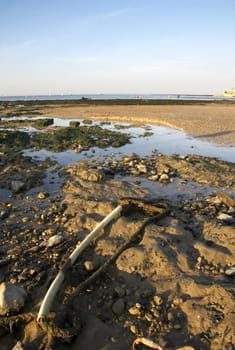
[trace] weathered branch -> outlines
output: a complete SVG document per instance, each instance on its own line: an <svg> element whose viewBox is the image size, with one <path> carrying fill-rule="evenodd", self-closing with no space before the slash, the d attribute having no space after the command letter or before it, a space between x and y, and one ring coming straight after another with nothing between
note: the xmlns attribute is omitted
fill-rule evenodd
<svg viewBox="0 0 235 350"><path fill-rule="evenodd" d="M50 311L51 306L56 295L64 279L65 275L65 271L71 266L72 266L78 257L82 252L98 234L101 230L120 214L122 210L122 206L118 205L115 209L98 224L94 230L90 232L90 233L75 249L71 254L65 264L61 271L60 270L47 292L43 300L38 314L37 321L40 324L44 324L47 322L47 318Z"/></svg>

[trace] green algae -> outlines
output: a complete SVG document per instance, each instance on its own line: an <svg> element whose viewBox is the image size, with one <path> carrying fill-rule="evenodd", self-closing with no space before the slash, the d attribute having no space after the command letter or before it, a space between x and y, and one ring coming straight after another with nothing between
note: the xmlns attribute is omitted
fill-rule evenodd
<svg viewBox="0 0 235 350"><path fill-rule="evenodd" d="M54 124L54 119L52 118L42 118L38 119L21 119L9 120L5 120L0 122L0 126L6 128L26 127L43 128Z"/></svg>
<svg viewBox="0 0 235 350"><path fill-rule="evenodd" d="M47 129L42 132L35 132L30 135L29 133L20 131L0 130L0 152L7 153L14 151L20 151L33 148L37 150L44 149L55 152L61 152L70 149L75 149L79 145L83 149L88 149L92 147L106 148L109 147L120 147L130 142L131 137L129 134L108 130L96 125L87 126L73 125L70 127L58 127L51 129Z"/></svg>
<svg viewBox="0 0 235 350"><path fill-rule="evenodd" d="M30 137L29 133L15 130L14 131L6 130L1 130L0 133L0 152L7 154L23 150L23 149L27 148L30 143Z"/></svg>

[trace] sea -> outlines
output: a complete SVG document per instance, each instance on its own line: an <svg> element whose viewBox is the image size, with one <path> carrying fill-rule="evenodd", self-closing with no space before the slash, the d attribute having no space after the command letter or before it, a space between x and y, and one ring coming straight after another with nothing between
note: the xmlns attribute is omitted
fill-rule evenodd
<svg viewBox="0 0 235 350"><path fill-rule="evenodd" d="M54 95L31 95L25 96L27 95L11 96L0 96L0 101L25 101L42 100L40 101L47 100L79 100L84 98L97 100L116 99L134 99L138 100L142 99L153 100L193 100L214 101L218 101L222 100L229 101L235 101L235 97L226 97L222 95L205 94L60 94Z"/></svg>

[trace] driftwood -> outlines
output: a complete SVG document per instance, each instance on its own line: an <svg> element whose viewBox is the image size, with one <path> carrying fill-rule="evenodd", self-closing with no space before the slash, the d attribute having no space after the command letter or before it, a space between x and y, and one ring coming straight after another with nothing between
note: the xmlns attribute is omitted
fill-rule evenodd
<svg viewBox="0 0 235 350"><path fill-rule="evenodd" d="M62 269L57 275L46 294L43 300L38 314L37 321L44 329L46 327L47 319L49 313L54 299L56 295L59 290L61 285L64 280L66 271L73 265L78 257L82 252L98 234L103 228L107 226L110 222L118 217L121 213L124 213L134 208L138 208L148 213L160 215L166 211L167 205L160 202L157 202L159 206L156 206L156 202L152 202L140 200L135 198L124 198L120 200L120 201L118 206L98 224L94 230L78 245L69 257L64 265Z"/></svg>
<svg viewBox="0 0 235 350"><path fill-rule="evenodd" d="M102 265L91 275L85 280L82 282L80 284L73 293L69 296L68 300L70 302L89 285L102 273L103 273L108 266L115 261L120 256L122 252L134 245L138 244L141 240L143 236L143 231L146 226L151 222L158 220L168 213L170 211L166 210L165 211L157 215L155 215L151 217L146 218L136 232L125 242L121 245L113 256L112 256Z"/></svg>
<svg viewBox="0 0 235 350"><path fill-rule="evenodd" d="M69 342L78 334L81 328L80 320L73 310L72 304L75 297L98 277L110 264L114 262L123 251L131 246L139 243L143 236L144 228L151 222L158 220L169 212L169 206L165 203L144 201L132 198L125 198L120 201L118 206L106 217L99 223L96 227L74 250L67 260L61 271L60 271L51 285L43 300L39 313L33 312L12 316L0 317L0 327L7 332L13 333L15 329L24 323L28 323L36 320L41 329L46 333L44 339L39 349L51 349L55 339L60 339L64 341ZM117 218L121 214L127 214L133 209L143 211L149 215L142 223L136 232L125 242L120 246L115 254L111 257L96 271L78 286L78 288L69 296L65 305L62 306L65 312L61 311L61 314L57 313L61 325L65 319L65 313L69 314L69 321L70 327L68 327L68 322L66 322L66 329L56 325L56 318L54 313L50 313L50 317L48 317L52 303L56 294L60 288L61 284L65 278L65 273L74 263L83 250L89 245L93 238L97 236L101 229L107 226L112 220Z"/></svg>
<svg viewBox="0 0 235 350"><path fill-rule="evenodd" d="M38 314L37 321L40 324L44 327L47 322L47 318L53 301L65 277L65 273L74 263L83 250L89 245L93 238L97 236L100 231L106 226L115 218L121 213L122 207L119 205L106 217L96 227L75 249L69 257L61 271L57 275L50 287L44 298Z"/></svg>
<svg viewBox="0 0 235 350"><path fill-rule="evenodd" d="M144 228L151 222L158 220L169 212L169 206L164 202L157 201L153 202L145 201L133 198L125 198L120 200L119 205L97 225L95 229L77 246L67 260L62 269L57 275L45 296L38 314L34 312L21 314L14 316L0 317L0 327L4 330L11 333L19 326L23 323L27 323L36 320L41 329L44 331L46 336L41 344L40 349L51 349L55 339L60 339L64 341L69 342L80 332L81 326L80 320L73 311L73 301L76 296L96 279L109 265L115 261L122 252L131 246L139 243L143 237ZM59 290L61 285L65 278L65 274L71 267L82 252L98 234L104 228L113 220L117 218L120 214L127 215L133 210L140 210L148 214L148 218L144 219L141 225L135 233L125 242L119 247L115 254L108 259L103 265L77 287L77 288L68 298L65 305L63 305L63 311L59 315L60 325L65 319L65 313L69 314L69 328L67 323L66 330L56 325L56 319L52 313L48 316L55 296ZM135 343L139 344L139 340Z"/></svg>

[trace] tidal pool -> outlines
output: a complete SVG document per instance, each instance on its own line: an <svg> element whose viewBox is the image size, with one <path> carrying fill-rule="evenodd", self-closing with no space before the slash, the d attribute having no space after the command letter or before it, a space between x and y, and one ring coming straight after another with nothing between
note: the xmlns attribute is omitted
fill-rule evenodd
<svg viewBox="0 0 235 350"><path fill-rule="evenodd" d="M128 131L131 135L131 143L117 148L110 147L103 149L96 147L92 147L90 150L79 153L69 150L62 152L51 152L44 149L38 151L26 150L23 153L34 158L42 160L49 157L55 160L63 166L67 166L79 160L93 158L112 157L110 158L120 157L124 154L129 154L133 152L137 153L141 157L149 155L154 151L160 153L168 155L176 154L183 155L194 154L211 157L230 162L235 163L235 146L224 145L220 145L205 141L200 140L196 138L191 137L180 131L166 127L153 125L146 125L138 126L127 123L112 122L103 126L109 130L116 130L115 126L120 125L124 127L117 130L121 132L126 132L128 127ZM66 119L54 118L54 126L69 126L70 121L78 121L82 123L82 119ZM102 122L94 121L92 125L103 125ZM146 130L153 134L144 137Z"/></svg>

